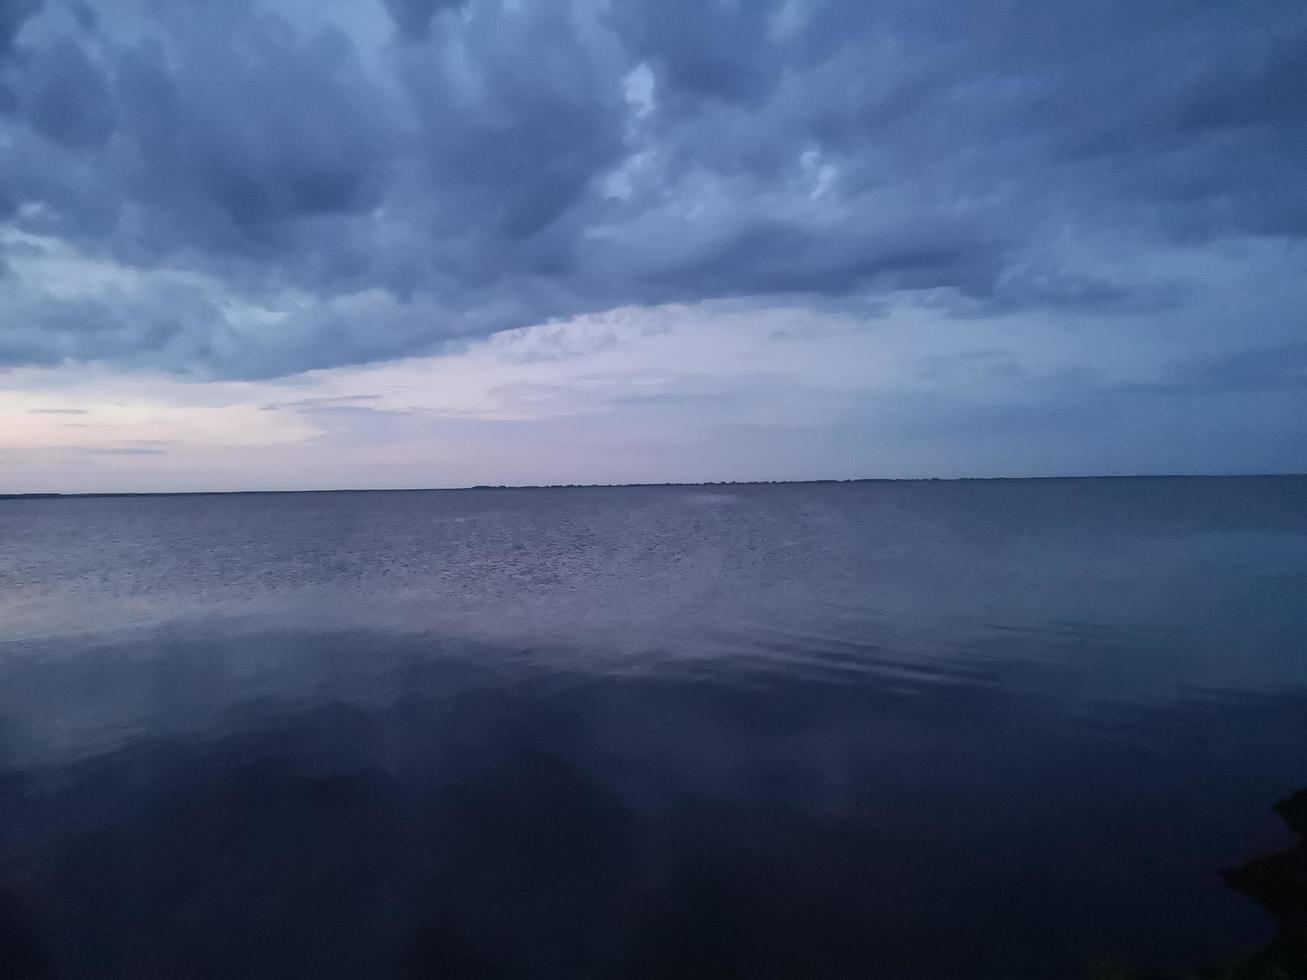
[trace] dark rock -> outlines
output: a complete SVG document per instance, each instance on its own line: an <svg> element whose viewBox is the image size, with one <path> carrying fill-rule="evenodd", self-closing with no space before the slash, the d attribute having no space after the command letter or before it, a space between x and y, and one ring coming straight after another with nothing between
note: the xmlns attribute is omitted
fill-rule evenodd
<svg viewBox="0 0 1307 980"><path fill-rule="evenodd" d="M1276 805L1276 810L1299 840L1295 846L1283 851L1254 858L1237 867L1223 872L1223 878L1229 886L1247 895L1276 917L1280 926L1279 938L1276 944L1286 962L1298 967L1307 963L1307 790L1301 790Z"/></svg>

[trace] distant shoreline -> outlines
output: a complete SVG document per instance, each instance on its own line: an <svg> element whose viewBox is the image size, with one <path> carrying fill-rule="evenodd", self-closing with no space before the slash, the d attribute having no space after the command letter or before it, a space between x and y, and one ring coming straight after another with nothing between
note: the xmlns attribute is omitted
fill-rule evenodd
<svg viewBox="0 0 1307 980"><path fill-rule="evenodd" d="M829 485L880 483L1028 482L1070 480L1187 480L1296 478L1307 477L1307 473L1261 473L1257 474L1149 474L1004 477L955 477L871 478L754 481L716 481L689 483L553 484L539 485L478 485L459 487L272 489L114 492L110 491L61 493L57 492L0 493L0 501L25 500L53 500L122 497L173 497L377 493L414 493L537 490L642 489L696 489L734 487Z"/></svg>

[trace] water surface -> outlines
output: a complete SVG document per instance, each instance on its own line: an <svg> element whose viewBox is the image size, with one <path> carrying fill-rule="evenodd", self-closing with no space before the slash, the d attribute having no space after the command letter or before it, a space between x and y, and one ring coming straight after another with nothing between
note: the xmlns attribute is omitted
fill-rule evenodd
<svg viewBox="0 0 1307 980"><path fill-rule="evenodd" d="M70 499L0 501L0 954L2 975L81 977L1077 977L1094 957L1178 970L1257 948L1272 924L1221 883L1217 871L1281 840L1268 806L1307 782L1307 478L951 482Z"/></svg>

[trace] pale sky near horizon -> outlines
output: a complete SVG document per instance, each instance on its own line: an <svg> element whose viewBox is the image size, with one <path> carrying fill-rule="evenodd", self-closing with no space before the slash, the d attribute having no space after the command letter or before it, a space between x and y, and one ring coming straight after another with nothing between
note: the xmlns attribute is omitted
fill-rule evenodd
<svg viewBox="0 0 1307 980"><path fill-rule="evenodd" d="M655 482L832 478L1307 472L1307 4L1287 1L1061 4L948 0L358 0L120 0L0 0L0 493Z"/></svg>

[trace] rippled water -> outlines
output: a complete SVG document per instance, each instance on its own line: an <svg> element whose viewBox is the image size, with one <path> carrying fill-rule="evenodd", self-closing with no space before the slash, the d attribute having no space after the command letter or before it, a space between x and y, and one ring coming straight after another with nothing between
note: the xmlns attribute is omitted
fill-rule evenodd
<svg viewBox="0 0 1307 980"><path fill-rule="evenodd" d="M1222 887L1217 870L1278 842L1269 804L1307 782L1307 478L1020 481L0 500L0 977L610 977L1074 977L1096 956L1167 969L1198 965L1259 946L1273 930L1252 905Z"/></svg>

